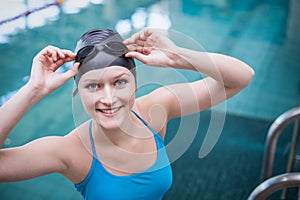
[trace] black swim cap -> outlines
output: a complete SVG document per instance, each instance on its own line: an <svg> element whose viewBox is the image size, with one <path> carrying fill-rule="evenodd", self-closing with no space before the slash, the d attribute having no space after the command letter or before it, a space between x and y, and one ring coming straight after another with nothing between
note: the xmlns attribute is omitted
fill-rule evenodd
<svg viewBox="0 0 300 200"><path fill-rule="evenodd" d="M116 32L112 30L108 29L94 29L84 34L78 42L75 51L77 54L74 62L80 62L80 66L77 74L74 78L77 86L82 75L89 71L99 69L105 68L111 66L121 66L126 68L131 71L134 76L136 75L135 68L135 64L133 59L124 56L128 51L127 47L123 44L123 40L121 36Z"/></svg>

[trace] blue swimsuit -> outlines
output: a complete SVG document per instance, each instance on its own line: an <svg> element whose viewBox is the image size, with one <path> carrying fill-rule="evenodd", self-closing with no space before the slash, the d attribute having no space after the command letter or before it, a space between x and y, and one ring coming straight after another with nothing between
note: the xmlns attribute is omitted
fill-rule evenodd
<svg viewBox="0 0 300 200"><path fill-rule="evenodd" d="M169 189L172 183L172 172L163 141L159 134L154 131L138 114L132 111L152 132L156 141L157 151L157 155L156 162L146 170L139 173L126 176L119 176L112 174L106 170L98 159L92 135L91 122L89 132L93 155L93 162L87 177L80 183L74 185L86 200L160 200Z"/></svg>

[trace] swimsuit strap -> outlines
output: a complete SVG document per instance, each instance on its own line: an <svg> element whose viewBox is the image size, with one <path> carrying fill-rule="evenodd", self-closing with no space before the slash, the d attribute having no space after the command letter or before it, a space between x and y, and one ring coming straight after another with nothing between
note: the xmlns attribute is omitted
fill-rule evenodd
<svg viewBox="0 0 300 200"><path fill-rule="evenodd" d="M146 127L150 129L151 132L155 135L157 135L157 133L144 119L134 111L132 110L131 109L132 114L133 112L137 118L141 120Z"/></svg>
<svg viewBox="0 0 300 200"><path fill-rule="evenodd" d="M97 155L95 146L92 134L92 119L90 122L89 131L89 135L92 149L93 155L96 159L97 157ZM143 119L140 115L135 112L136 111L131 110L132 114L133 112L135 116L140 120L141 120L146 127L150 129L149 130L155 135L153 136L159 136L155 130Z"/></svg>
<svg viewBox="0 0 300 200"><path fill-rule="evenodd" d="M92 133L92 120L90 121L89 132L90 139L93 155L96 159L97 157L96 150L93 138Z"/></svg>

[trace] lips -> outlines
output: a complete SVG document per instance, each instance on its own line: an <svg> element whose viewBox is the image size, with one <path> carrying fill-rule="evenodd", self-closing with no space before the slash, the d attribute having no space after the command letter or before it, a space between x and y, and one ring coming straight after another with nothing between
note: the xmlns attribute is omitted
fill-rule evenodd
<svg viewBox="0 0 300 200"><path fill-rule="evenodd" d="M106 108L98 109L96 110L104 114L105 115L113 115L117 113L120 109L122 107L118 107L114 108Z"/></svg>

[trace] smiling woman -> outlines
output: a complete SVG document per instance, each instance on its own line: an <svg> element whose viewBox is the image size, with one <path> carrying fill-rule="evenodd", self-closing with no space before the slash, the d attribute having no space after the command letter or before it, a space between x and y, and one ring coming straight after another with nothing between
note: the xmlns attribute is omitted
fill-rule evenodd
<svg viewBox="0 0 300 200"><path fill-rule="evenodd" d="M26 85L13 97L0 108L0 118L3 119L0 125L0 143L1 147L11 131L30 108L43 98L74 77L79 97L89 118L65 136L51 136L38 139L20 147L0 149L0 181L16 181L28 179L56 172L61 174L72 182L85 199L161 199L172 185L172 171L164 142L168 121L174 118L199 112L226 100L236 94L249 84L254 74L253 70L245 63L232 57L214 53L204 53L180 47L171 41L162 30L144 29L124 41L116 31L105 29L95 29L84 34L77 44L76 55L71 51L52 46L47 46L37 54L33 61L30 79ZM182 83L161 87L139 98L135 98L135 93L137 89L134 58L149 66L183 69L206 74L206 78L189 83ZM71 69L63 73L57 73L57 69L67 62L77 60Z"/></svg>

